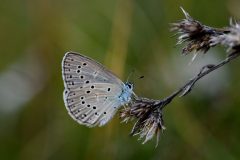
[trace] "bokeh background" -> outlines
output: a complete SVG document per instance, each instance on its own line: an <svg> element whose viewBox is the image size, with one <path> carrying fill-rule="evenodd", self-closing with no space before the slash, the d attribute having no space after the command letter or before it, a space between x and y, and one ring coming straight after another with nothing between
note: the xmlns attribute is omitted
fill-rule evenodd
<svg viewBox="0 0 240 160"><path fill-rule="evenodd" d="M169 30L169 23L182 19L183 15L179 7L183 7L195 18L208 25L219 27L228 26L230 16L240 20L240 4L239 0L108 0L1 0L0 11L0 138L0 160L43 160L52 159L87 160L102 159L106 160L117 159L152 159L170 160L189 159L240 159L240 100L239 96L240 82L239 68L240 64L238 60L222 68L201 80L196 86L191 94L183 98L176 98L164 111L165 125L167 129L161 137L158 148L155 148L155 139L144 145L134 137L128 136L134 123L122 124L117 114L112 121L103 127L89 128L79 125L68 116L62 99L63 85L61 71L61 61L66 51L72 50L89 56L104 64L123 80L134 70L136 70L131 78L135 85L135 91L138 95L158 99L164 98L196 74L203 64L218 62L226 56L224 48L217 48L213 49L205 55L199 55L194 62L190 64L192 56L181 56L181 46L175 46L176 39ZM139 80L138 77L144 75L144 79Z"/></svg>

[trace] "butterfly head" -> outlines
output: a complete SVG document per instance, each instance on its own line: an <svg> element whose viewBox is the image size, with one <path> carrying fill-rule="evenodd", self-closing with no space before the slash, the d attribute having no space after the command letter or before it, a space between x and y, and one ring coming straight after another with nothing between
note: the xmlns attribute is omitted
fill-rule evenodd
<svg viewBox="0 0 240 160"><path fill-rule="evenodd" d="M128 90L133 90L133 83L129 82L126 82L125 85Z"/></svg>

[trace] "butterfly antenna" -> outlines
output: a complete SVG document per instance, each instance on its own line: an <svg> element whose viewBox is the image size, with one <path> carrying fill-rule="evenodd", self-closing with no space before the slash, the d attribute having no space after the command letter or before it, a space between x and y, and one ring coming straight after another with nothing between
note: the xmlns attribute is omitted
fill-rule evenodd
<svg viewBox="0 0 240 160"><path fill-rule="evenodd" d="M135 72L134 68L129 74L127 80L128 83L129 81L129 80L131 77Z"/></svg>

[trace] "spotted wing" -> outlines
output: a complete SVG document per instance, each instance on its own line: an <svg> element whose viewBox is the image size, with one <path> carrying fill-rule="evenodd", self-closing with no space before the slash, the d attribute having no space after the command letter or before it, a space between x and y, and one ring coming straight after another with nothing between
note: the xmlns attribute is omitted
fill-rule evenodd
<svg viewBox="0 0 240 160"><path fill-rule="evenodd" d="M71 117L79 123L86 125L90 127L97 126L101 126L107 123L113 116L116 112L118 108L121 104L118 98L122 92L123 82L107 69L97 62L89 58L79 54L78 53L68 52L63 59L62 64L62 68L64 84L65 88L64 95L64 99L65 105Z"/></svg>

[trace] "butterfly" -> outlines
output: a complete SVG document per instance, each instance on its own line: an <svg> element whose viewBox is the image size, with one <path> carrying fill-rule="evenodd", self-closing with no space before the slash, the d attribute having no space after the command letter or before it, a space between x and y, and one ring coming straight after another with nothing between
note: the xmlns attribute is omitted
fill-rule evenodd
<svg viewBox="0 0 240 160"><path fill-rule="evenodd" d="M117 111L121 106L129 105L132 101L136 95L133 91L133 84L129 82L124 83L116 76L102 65L94 60L90 58L75 52L67 52L63 58L62 63L62 73L64 85L65 89L63 95L64 102L70 116L76 121L81 124L89 127L102 126L106 124L113 117Z"/></svg>

